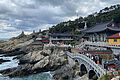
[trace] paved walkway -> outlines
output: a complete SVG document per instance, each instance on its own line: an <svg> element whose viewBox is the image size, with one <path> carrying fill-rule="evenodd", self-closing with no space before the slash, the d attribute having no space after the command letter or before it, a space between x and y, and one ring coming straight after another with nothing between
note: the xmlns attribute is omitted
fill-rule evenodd
<svg viewBox="0 0 120 80"><path fill-rule="evenodd" d="M72 48L71 50L78 53L81 53L82 51Z"/></svg>

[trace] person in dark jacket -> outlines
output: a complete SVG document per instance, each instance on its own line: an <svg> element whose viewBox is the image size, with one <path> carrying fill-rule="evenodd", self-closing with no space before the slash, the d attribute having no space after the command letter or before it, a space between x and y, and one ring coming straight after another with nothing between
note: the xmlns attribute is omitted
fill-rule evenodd
<svg viewBox="0 0 120 80"><path fill-rule="evenodd" d="M68 51L71 52L71 48L69 46Z"/></svg>

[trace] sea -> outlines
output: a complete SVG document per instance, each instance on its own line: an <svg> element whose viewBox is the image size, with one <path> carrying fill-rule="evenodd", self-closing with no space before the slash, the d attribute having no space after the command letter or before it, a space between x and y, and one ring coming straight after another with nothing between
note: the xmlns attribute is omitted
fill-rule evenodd
<svg viewBox="0 0 120 80"><path fill-rule="evenodd" d="M1 74L0 75L0 80L52 80L52 77L51 72L44 72L42 73L34 74L27 76L22 77L12 78L6 77ZM16 56L8 57L3 57L3 55L0 55L0 59L10 60L10 62L7 62L0 64L0 70L3 70L8 68L17 67L19 62L19 60L15 59L13 60L14 57L16 57Z"/></svg>
<svg viewBox="0 0 120 80"><path fill-rule="evenodd" d="M0 38L0 40L4 40L5 41L9 40L9 38Z"/></svg>

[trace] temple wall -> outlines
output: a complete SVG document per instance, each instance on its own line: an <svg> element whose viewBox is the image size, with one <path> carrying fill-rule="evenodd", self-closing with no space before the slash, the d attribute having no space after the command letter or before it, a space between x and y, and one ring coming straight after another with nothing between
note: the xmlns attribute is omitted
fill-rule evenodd
<svg viewBox="0 0 120 80"><path fill-rule="evenodd" d="M106 41L107 34L106 33L102 34L104 33L95 33L88 35L90 36L89 39L91 41Z"/></svg>

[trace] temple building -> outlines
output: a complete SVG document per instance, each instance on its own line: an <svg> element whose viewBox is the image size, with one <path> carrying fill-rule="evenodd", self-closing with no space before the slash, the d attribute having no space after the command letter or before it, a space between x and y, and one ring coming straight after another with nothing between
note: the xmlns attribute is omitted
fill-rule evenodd
<svg viewBox="0 0 120 80"><path fill-rule="evenodd" d="M106 38L107 37L117 33L120 32L120 27L119 27L115 24L116 23L112 21L114 20L108 22L102 23L96 24L96 25L90 28L82 30L82 31L85 35L84 34L85 39L89 40L90 41L105 41L103 42L107 41ZM85 38L85 36L86 36L86 37Z"/></svg>
<svg viewBox="0 0 120 80"><path fill-rule="evenodd" d="M107 37L109 44L120 44L120 33L116 33L118 34L115 34L111 36Z"/></svg>
<svg viewBox="0 0 120 80"><path fill-rule="evenodd" d="M110 60L110 62L109 60L107 64L108 66L109 71L110 69L114 69L118 71L119 73L120 71L120 61L118 60Z"/></svg>
<svg viewBox="0 0 120 80"><path fill-rule="evenodd" d="M54 44L59 43L65 43L66 44L71 42L72 40L73 42L73 35L69 34L61 34L55 33L53 34L49 34L50 41Z"/></svg>

